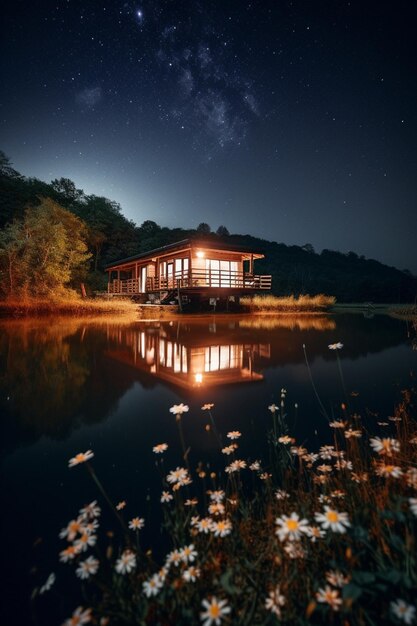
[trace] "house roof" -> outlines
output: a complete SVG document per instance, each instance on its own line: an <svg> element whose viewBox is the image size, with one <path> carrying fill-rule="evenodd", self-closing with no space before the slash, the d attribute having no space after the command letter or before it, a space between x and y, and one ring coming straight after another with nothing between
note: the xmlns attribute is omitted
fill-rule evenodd
<svg viewBox="0 0 417 626"><path fill-rule="evenodd" d="M250 246L245 246L233 244L227 244L223 241L196 239L187 238L178 242L173 243L128 257L119 260L105 266L105 270L125 265L138 260L165 255L166 253L180 251L181 249L196 248L203 248L213 250L236 252L249 255L252 254L257 258L263 258L264 254L259 249L255 249Z"/></svg>

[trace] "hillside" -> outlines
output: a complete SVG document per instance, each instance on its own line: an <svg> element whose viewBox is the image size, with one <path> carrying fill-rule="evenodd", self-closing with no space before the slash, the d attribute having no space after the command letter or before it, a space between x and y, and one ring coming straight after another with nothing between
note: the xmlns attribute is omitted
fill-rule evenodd
<svg viewBox="0 0 417 626"><path fill-rule="evenodd" d="M5 155L0 153L0 230L15 220L23 220L27 207L38 207L43 199L50 198L58 205L78 217L86 227L84 236L90 256L85 280L91 289L104 288L106 279L103 271L105 266L112 261L186 238L199 236L203 233L205 238L220 239L232 243L247 244L263 251L266 257L255 265L258 272L272 275L273 292L278 295L309 293L324 293L336 296L338 302L414 302L417 295L417 278L406 270L402 271L371 259L360 257L352 251L347 254L327 249L318 254L310 244L300 247L265 240L249 235L229 234L226 228L220 227L217 234L210 232L210 227L203 223L196 229L169 228L160 226L150 219L138 226L125 217L119 204L104 197L89 195L78 189L71 180L64 178L47 183L34 178L26 178L13 169ZM2 244L0 238L0 262L2 257ZM5 274L5 267L0 267L0 273Z"/></svg>

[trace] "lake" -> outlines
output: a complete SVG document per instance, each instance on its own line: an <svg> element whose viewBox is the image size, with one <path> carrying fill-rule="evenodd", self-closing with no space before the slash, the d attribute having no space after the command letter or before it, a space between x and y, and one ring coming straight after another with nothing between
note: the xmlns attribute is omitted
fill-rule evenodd
<svg viewBox="0 0 417 626"><path fill-rule="evenodd" d="M242 458L257 459L266 454L266 433L272 418L267 406L280 403L281 388L287 389L285 410L290 434L313 450L330 439L328 419L347 411L372 424L387 418L401 399L401 390L414 384L417 359L413 331L408 323L382 315L340 314L333 316L231 316L129 323L103 320L99 323L75 319L10 321L0 323L0 401L2 437L2 562L8 575L3 592L2 623L15 624L30 623L29 597L32 589L42 584L52 570L62 579L50 593L36 599L41 624L55 624L72 611L77 604L78 585L74 586L64 565L58 565L59 530L76 515L80 506L100 496L83 468L68 469L68 459L81 451L94 450L94 468L115 502L126 500L126 519L139 515L147 519L145 539L149 544L159 540L157 505L161 489L152 446L166 441L170 446L165 459L167 471L183 463L175 417L168 411L173 404L189 404L189 412L183 415L182 424L191 466L209 461L211 469L223 465L207 412L200 409L204 403L214 403L213 413L219 432L242 431ZM343 343L341 351L329 350L328 344Z"/></svg>

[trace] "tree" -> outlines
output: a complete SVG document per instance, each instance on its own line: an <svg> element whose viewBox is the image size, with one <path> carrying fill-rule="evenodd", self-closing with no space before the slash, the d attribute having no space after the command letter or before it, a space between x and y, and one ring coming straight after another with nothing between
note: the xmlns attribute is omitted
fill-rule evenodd
<svg viewBox="0 0 417 626"><path fill-rule="evenodd" d="M209 224L202 222L197 227L196 231L202 234L208 234L211 232L211 228Z"/></svg>
<svg viewBox="0 0 417 626"><path fill-rule="evenodd" d="M26 261L22 257L22 251L26 243L25 234L22 222L16 220L8 224L0 232L0 266L1 290L3 294L12 295L15 291L15 287L22 284L26 274Z"/></svg>
<svg viewBox="0 0 417 626"><path fill-rule="evenodd" d="M220 225L217 230L216 233L218 236L223 237L229 236L230 234L228 230L225 226L221 225Z"/></svg>
<svg viewBox="0 0 417 626"><path fill-rule="evenodd" d="M22 178L19 172L18 172L13 168L9 158L8 158L4 152L0 150L0 176L17 179L21 179Z"/></svg>
<svg viewBox="0 0 417 626"><path fill-rule="evenodd" d="M41 205L27 209L23 220L17 220L6 226L0 234L0 275L5 295L12 296L30 295L43 297L51 294L58 295L63 293L65 289L80 280L85 276L90 255L85 242L87 231L82 221L50 199L41 199Z"/></svg>
<svg viewBox="0 0 417 626"><path fill-rule="evenodd" d="M54 191L60 196L60 201L66 206L75 202L79 202L82 198L84 194L82 190L76 188L75 183L68 178L61 177L60 179L55 179L51 182L51 186Z"/></svg>

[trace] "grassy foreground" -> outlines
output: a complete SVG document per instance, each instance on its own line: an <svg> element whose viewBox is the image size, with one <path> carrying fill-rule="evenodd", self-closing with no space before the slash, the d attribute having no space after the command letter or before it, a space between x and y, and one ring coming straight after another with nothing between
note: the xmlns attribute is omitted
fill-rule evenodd
<svg viewBox="0 0 417 626"><path fill-rule="evenodd" d="M359 625L412 624L416 622L417 556L417 425L414 413L415 396L406 391L394 414L368 427L358 414L350 414L346 406L341 404L340 415L328 420L333 443L311 451L291 437L286 424L286 391L282 389L278 405L269 405L270 427L266 435L269 445L269 459L243 458L239 453L239 443L246 435L234 430L222 436L216 426L214 404L204 404L201 409L206 421L207 436L217 438L219 471L201 463L191 469L186 441L187 419L196 419L185 404L175 405L169 409L177 424L184 457L172 469L164 466L164 457L170 443L156 441L153 450L162 482L159 500L162 508L164 540L169 545L166 556L157 560L150 546L143 544L141 530L147 522L137 511L125 514L126 502L112 503L93 468L94 451L81 452L69 460L69 471L78 471L81 464L96 485L101 499L82 507L60 532L63 547L58 559L80 579L85 600L65 622L65 626L90 623L105 625L186 625L190 624L252 626L327 624ZM115 532L99 528L102 505L110 507L116 523ZM55 585L55 573L34 591L34 600ZM341 343L328 346L337 353Z"/></svg>
<svg viewBox="0 0 417 626"><path fill-rule="evenodd" d="M336 301L336 297L319 294L314 296L306 295L281 297L270 295L262 295L246 296L241 298L240 302L242 306L249 311L254 312L321 312L329 308L334 305Z"/></svg>

